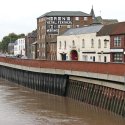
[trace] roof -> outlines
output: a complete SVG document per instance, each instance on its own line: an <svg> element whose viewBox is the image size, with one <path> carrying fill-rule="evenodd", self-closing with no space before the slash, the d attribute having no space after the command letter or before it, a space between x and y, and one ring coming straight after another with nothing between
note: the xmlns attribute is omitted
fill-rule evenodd
<svg viewBox="0 0 125 125"><path fill-rule="evenodd" d="M99 17L95 17L93 21L94 24L104 24L102 22L103 20L101 16L97 16Z"/></svg>
<svg viewBox="0 0 125 125"><path fill-rule="evenodd" d="M92 16L89 14L85 13L81 11L50 11L52 12L48 12L37 18L45 17L56 16Z"/></svg>
<svg viewBox="0 0 125 125"><path fill-rule="evenodd" d="M14 46L15 43L9 43L8 46Z"/></svg>
<svg viewBox="0 0 125 125"><path fill-rule="evenodd" d="M102 19L102 17L100 16L98 16L94 18L93 23L96 24L100 24L107 25L111 24L118 23L118 20L116 19Z"/></svg>
<svg viewBox="0 0 125 125"><path fill-rule="evenodd" d="M117 23L108 25L104 25L101 30L97 33L97 36L101 36L112 35L125 34L125 22L121 22Z"/></svg>
<svg viewBox="0 0 125 125"><path fill-rule="evenodd" d="M111 24L118 23L118 20L116 19L103 19L103 24L106 25Z"/></svg>
<svg viewBox="0 0 125 125"><path fill-rule="evenodd" d="M37 30L35 30L30 33L28 33L27 37L33 37L31 38L37 37Z"/></svg>
<svg viewBox="0 0 125 125"><path fill-rule="evenodd" d="M80 28L78 28L70 29L63 34L64 35L76 35L81 34L94 33L98 32L103 26L104 25L89 25L91 26L87 26Z"/></svg>
<svg viewBox="0 0 125 125"><path fill-rule="evenodd" d="M93 5L90 13L90 14L94 19L95 17L95 13L94 12Z"/></svg>

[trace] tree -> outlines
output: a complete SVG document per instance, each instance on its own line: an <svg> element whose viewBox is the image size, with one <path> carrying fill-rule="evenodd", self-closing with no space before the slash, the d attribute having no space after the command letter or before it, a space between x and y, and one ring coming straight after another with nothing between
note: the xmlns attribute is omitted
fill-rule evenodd
<svg viewBox="0 0 125 125"><path fill-rule="evenodd" d="M2 49L2 42L0 40L0 53Z"/></svg>
<svg viewBox="0 0 125 125"><path fill-rule="evenodd" d="M20 34L18 35L14 33L11 33L7 36L3 37L2 42L0 44L0 50L5 53L8 51L8 45L9 43L13 43L19 38L24 38L25 36L25 34Z"/></svg>

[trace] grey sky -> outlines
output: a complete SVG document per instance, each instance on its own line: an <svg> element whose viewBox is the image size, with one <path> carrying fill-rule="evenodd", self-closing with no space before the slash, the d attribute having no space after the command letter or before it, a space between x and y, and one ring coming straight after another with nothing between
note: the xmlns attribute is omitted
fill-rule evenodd
<svg viewBox="0 0 125 125"><path fill-rule="evenodd" d="M32 30L36 29L37 21L36 23L36 18L47 12L52 11L82 11L88 13L90 13L92 6L93 5L96 17L97 16L102 16L102 18L118 19L120 21L125 21L125 10L124 6L125 4L124 0L120 0L116 1L112 0L0 0L0 41L3 37L3 36L7 35L12 32L19 34L19 33L23 33L27 34L27 33L32 31Z"/></svg>

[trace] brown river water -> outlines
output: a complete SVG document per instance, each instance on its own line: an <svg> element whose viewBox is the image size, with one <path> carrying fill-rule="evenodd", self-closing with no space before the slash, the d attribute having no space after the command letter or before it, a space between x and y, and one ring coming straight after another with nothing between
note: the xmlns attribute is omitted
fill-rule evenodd
<svg viewBox="0 0 125 125"><path fill-rule="evenodd" d="M0 79L0 125L125 125L125 118L123 118L110 112L101 109L84 103L82 102L76 101L72 99L49 94L42 92L35 91L16 84L2 79Z"/></svg>

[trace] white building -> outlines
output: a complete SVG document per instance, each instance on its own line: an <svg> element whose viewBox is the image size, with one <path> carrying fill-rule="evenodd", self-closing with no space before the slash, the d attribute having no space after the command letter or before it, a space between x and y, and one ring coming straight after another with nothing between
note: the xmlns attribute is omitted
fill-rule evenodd
<svg viewBox="0 0 125 125"><path fill-rule="evenodd" d="M108 62L110 61L110 36L97 36L96 33L104 26L102 25L90 25L92 26L87 26L82 28L70 29L62 35L57 37L57 60L70 60L87 61L106 62Z"/></svg>
<svg viewBox="0 0 125 125"><path fill-rule="evenodd" d="M17 55L24 55L25 57L25 38L19 38L21 39L17 39L15 42L14 49L14 53L15 57Z"/></svg>

